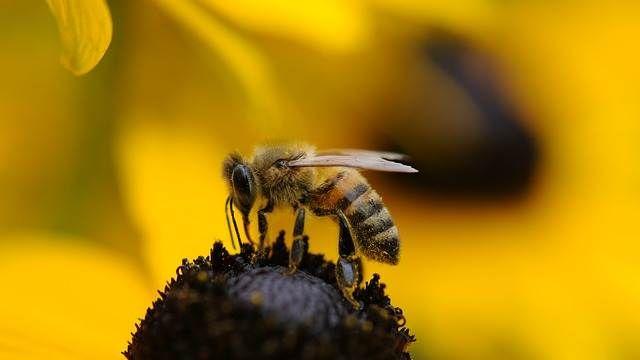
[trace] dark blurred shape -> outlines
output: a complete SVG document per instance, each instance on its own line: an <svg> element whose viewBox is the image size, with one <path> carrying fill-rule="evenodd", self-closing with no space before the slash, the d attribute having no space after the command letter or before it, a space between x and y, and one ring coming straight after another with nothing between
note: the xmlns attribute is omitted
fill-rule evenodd
<svg viewBox="0 0 640 360"><path fill-rule="evenodd" d="M516 105L504 90L499 71L489 56L462 39L443 32L437 32L430 37L423 54L431 73L424 78L409 80L427 83L413 85L413 93L403 121L393 123L391 148L411 154L413 164L421 171L417 176L403 177L422 190L445 197L493 199L522 195L530 188L539 160L539 146L533 134L523 124L523 117Z"/></svg>

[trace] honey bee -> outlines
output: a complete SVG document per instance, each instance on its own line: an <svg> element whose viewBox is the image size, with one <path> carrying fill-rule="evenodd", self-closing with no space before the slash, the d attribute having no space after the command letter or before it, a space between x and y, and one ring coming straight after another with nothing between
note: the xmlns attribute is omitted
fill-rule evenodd
<svg viewBox="0 0 640 360"><path fill-rule="evenodd" d="M252 245L249 227L250 223L249 215L257 200L264 204L257 210L259 237L258 249L263 248L268 226L266 215L277 207L290 206L295 210L295 220L289 266L291 272L296 270L306 250L306 244L303 240L305 213L305 208L317 216L330 216L339 224L338 255L336 270L336 281L344 296L355 306L359 306L352 294L360 279L360 260L357 253L376 261L391 264L398 264L400 246L398 230L388 210L383 203L380 196L357 169L412 173L418 170L395 161L406 157L401 154L387 152L347 149L318 152L311 146L303 144L265 146L257 148L251 160L246 160L238 152L228 155L223 164L223 175L228 185L229 193L225 206L229 231L233 241L228 214L229 208L238 243L242 243L235 217L234 206L241 213L246 237Z"/></svg>

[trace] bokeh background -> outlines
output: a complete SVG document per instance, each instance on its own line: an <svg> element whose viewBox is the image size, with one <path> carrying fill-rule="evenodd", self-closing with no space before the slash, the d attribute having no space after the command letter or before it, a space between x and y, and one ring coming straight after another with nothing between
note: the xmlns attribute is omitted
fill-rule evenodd
<svg viewBox="0 0 640 360"><path fill-rule="evenodd" d="M303 140L323 148L348 147L401 151L411 155L419 175L367 173L393 214L402 235L401 263L395 267L366 262L366 277L379 272L395 304L404 308L409 325L419 340L410 348L416 359L640 359L640 145L640 6L637 2L563 1L432 0L274 1L163 0L86 2L88 16L75 24L81 27L110 11L114 32L104 57L80 77L59 63L68 43L46 1L0 0L0 274L0 356L4 358L119 358L138 319L183 258L206 254L216 238L230 246L222 207L227 192L220 175L220 160L233 149L249 154L255 144L271 140ZM307 225L312 250L337 258L336 227L327 219L311 219ZM293 214L284 210L273 215L271 230L291 227ZM67 2L51 0L52 9Z"/></svg>

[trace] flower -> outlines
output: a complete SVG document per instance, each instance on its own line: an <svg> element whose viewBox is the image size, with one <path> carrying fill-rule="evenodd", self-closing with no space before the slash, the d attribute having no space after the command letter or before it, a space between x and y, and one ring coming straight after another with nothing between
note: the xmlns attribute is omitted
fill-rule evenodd
<svg viewBox="0 0 640 360"><path fill-rule="evenodd" d="M418 354L426 348L446 358L498 357L581 358L633 357L638 351L638 269L633 254L637 253L637 177L633 172L637 157L637 51L633 45L638 35L637 5L589 2L552 4L533 2L504 3L477 1L452 5L463 15L436 16L418 9L451 2L379 1L377 6L403 4L393 12L418 23L453 21L451 29L489 52L502 66L506 89L529 115L528 123L541 143L542 159L531 190L517 201L482 204L435 200L386 178L373 181L397 219L403 242L402 260L396 268L367 263L367 269L382 273L395 300L402 303L420 340L412 349ZM2 247L0 264L3 274L26 274L26 279L43 279L35 286L23 277L9 277L4 285L13 294L2 301L2 351L25 356L69 354L95 348L117 355L136 315L154 298L153 290L169 277L182 256L204 254L217 235L227 231L218 215L225 195L218 179L218 160L231 148L246 150L265 135L239 119L237 103L221 105L236 89L221 76L209 74L187 42L153 12L138 12L146 20L127 35L145 34L131 42L121 81L102 85L112 75L96 72L76 83L33 60L32 51L45 58L49 55L34 35L0 59L7 90L0 105L3 115L2 168ZM317 55L293 56L280 64L278 83L289 90L286 106L304 104L298 117L285 117L279 137L294 136L325 146L369 146L380 143L373 130L398 119L372 122L381 105L398 89L379 79L405 64L387 56L400 45L420 46L421 40L404 33L352 65ZM105 178L110 188L76 186L75 179L96 179L95 164L117 169ZM313 218L308 233L323 240L332 228ZM65 268L80 268L79 285L55 283L57 278L68 278ZM95 156L87 151L87 142L101 144L117 158ZM311 243L328 256L336 252L334 241ZM134 230L121 237L121 226L113 212L126 219ZM165 56L158 43L171 43L175 62ZM229 21L243 38L254 33ZM420 32L403 22L397 31ZM6 21L13 15L3 12L3 26L21 23ZM118 306L117 314L94 311ZM283 226L290 226L281 214L273 217ZM45 36L47 32L33 26L34 34ZM128 294L127 300L104 294ZM431 87L438 95L449 88ZM117 205L106 212L102 204ZM5 31L2 39L18 32Z"/></svg>
<svg viewBox="0 0 640 360"><path fill-rule="evenodd" d="M475 6L457 6L441 5L436 2L424 4L405 0L396 4L383 0L372 0L364 3L334 0L315 0L305 2L304 7L292 0L277 0L265 1L245 0L232 3L216 0L153 0L156 4L177 21L199 36L226 64L246 91L254 121L265 123L279 123L288 105L280 97L280 92L270 64L263 51L240 32L224 24L219 17L224 17L239 26L256 32L290 40L310 47L324 55L348 56L370 47L376 34L373 24L374 12L380 9L422 19L436 19L436 23L451 23L453 19L459 23L478 24L478 18L484 18L488 10L483 1L471 0L465 1ZM75 1L71 0L46 0L57 21L63 45L62 64L76 75L84 75L98 64L109 46L112 35L112 20L106 0Z"/></svg>
<svg viewBox="0 0 640 360"><path fill-rule="evenodd" d="M152 294L140 270L134 262L123 259L112 252L83 244L80 239L54 238L49 234L4 236L1 268L5 275L6 285L0 305L0 312L4 320L0 328L0 358L38 359L45 357L53 359L110 359L120 352L127 340L132 324L151 299Z"/></svg>
<svg viewBox="0 0 640 360"><path fill-rule="evenodd" d="M467 1L467 6L456 6L442 5L435 2L425 3L405 0L397 2L374 0L362 3L331 0L313 0L305 2L304 6L292 0L255 1L251 0L236 1L232 4L218 0L155 0L156 4L207 40L241 74L258 66L259 55L241 38L225 29L212 13L224 16L234 23L250 30L292 40L312 47L318 50L332 53L351 52L366 45L373 35L371 20L373 10L377 8L418 18L435 19L444 23L474 24L490 10L483 1ZM63 64L76 75L84 74L96 66L109 46L112 34L112 20L106 0L88 0L80 2L69 0L46 0L58 23L64 49Z"/></svg>
<svg viewBox="0 0 640 360"><path fill-rule="evenodd" d="M362 309L356 311L340 294L335 281L335 266L320 255L305 254L298 270L292 274L287 273L289 255L284 240L284 231L280 233L273 246L260 255L256 254L254 248L246 244L239 255L230 255L221 243L216 243L208 257L198 257L193 263L185 259L177 271L177 278L170 281L139 324L124 355L129 359L150 358L202 358L223 357L227 359L248 358L363 359L410 359L405 347L415 340L403 326L405 321L401 310L391 306L377 275L363 288L357 289L353 296L362 304Z"/></svg>

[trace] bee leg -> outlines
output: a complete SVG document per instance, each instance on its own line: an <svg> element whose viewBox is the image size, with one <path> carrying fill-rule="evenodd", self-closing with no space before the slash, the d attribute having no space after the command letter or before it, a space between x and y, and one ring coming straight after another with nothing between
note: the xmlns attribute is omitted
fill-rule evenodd
<svg viewBox="0 0 640 360"><path fill-rule="evenodd" d="M359 259L356 255L355 247L347 218L340 210L337 215L339 226L339 257L336 266L336 277L337 283L344 296L356 309L360 309L362 305L353 297L353 292L361 280L361 263Z"/></svg>
<svg viewBox="0 0 640 360"><path fill-rule="evenodd" d="M296 218L294 226L293 235L293 240L290 254L289 263L289 273L292 273L296 271L304 256L308 250L308 242L303 238L305 215L305 209L302 207L298 207L296 211Z"/></svg>
<svg viewBox="0 0 640 360"><path fill-rule="evenodd" d="M260 236L259 237L259 246L258 250L261 251L264 249L264 244L268 228L268 224L266 214L272 212L274 208L273 204L270 200L263 209L258 210L258 224Z"/></svg>

